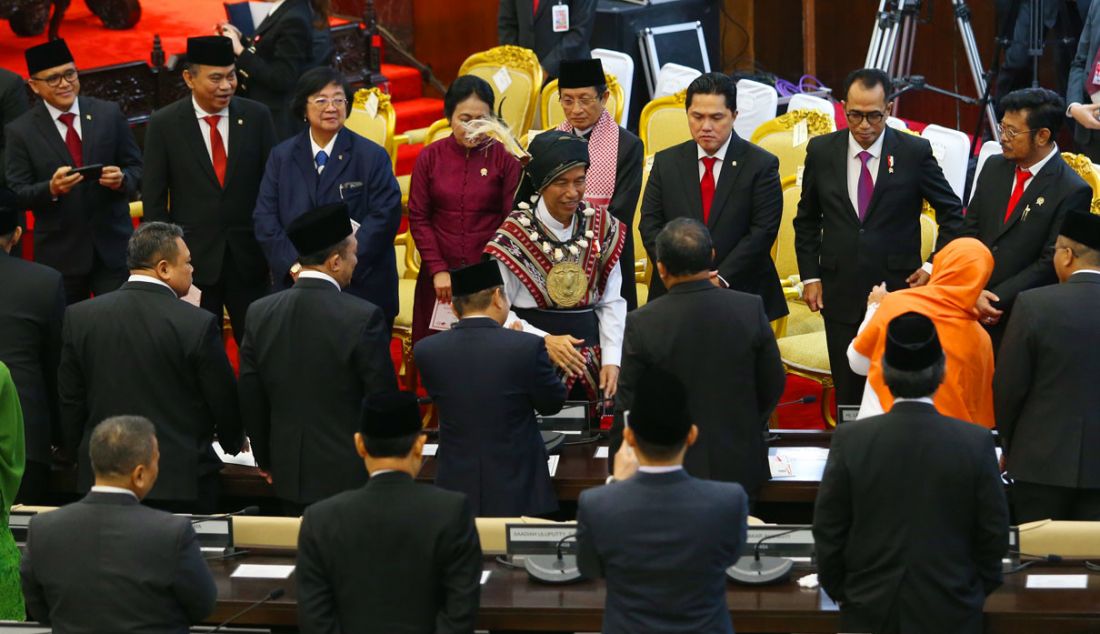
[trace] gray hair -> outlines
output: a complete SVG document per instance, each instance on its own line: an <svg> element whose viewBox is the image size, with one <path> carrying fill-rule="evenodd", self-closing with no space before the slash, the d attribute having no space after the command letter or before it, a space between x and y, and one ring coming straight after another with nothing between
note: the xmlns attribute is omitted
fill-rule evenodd
<svg viewBox="0 0 1100 634"><path fill-rule="evenodd" d="M155 427L146 417L125 415L108 418L97 425L91 434L89 450L93 470L97 476L119 476L128 475L139 465L148 465L152 462L156 437Z"/></svg>

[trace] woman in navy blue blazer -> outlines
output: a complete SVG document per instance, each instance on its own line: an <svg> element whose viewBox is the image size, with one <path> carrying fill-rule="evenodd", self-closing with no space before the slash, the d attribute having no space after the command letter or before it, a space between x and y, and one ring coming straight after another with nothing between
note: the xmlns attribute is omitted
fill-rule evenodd
<svg viewBox="0 0 1100 634"><path fill-rule="evenodd" d="M343 127L350 109L350 90L340 74L327 66L309 70L299 79L291 110L310 124L308 129L282 142L271 151L254 212L255 231L270 266L276 288L286 288L295 280L299 269L298 254L286 235L285 228L295 218L317 206L344 201L348 206L351 217L357 223L358 261L351 284L346 290L373 303L382 309L391 325L398 311L398 283L393 243L401 218L400 190L389 157L382 147Z"/></svg>

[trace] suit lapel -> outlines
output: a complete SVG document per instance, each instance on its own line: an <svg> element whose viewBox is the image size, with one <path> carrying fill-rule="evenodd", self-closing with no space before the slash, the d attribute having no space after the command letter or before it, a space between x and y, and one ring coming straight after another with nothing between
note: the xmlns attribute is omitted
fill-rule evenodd
<svg viewBox="0 0 1100 634"><path fill-rule="evenodd" d="M1005 226L1005 213L1014 183L1014 164L1000 157L994 157L1000 160L994 163L992 157L983 169L982 176L988 171L990 175L989 181L991 190L988 194L988 201L986 205L990 210L986 219L978 219L986 226L985 237L990 239L990 245L998 239L1002 233Z"/></svg>
<svg viewBox="0 0 1100 634"><path fill-rule="evenodd" d="M244 141L247 136L249 122L241 115L239 106L235 100L231 100L229 105L228 124L228 152L225 183L227 188L229 183L233 182L233 176L244 146Z"/></svg>
<svg viewBox="0 0 1100 634"><path fill-rule="evenodd" d="M683 191L686 210L690 210L691 216L702 223L702 204L701 191L699 185L700 180L699 173L698 147L694 141L690 141L680 146L683 148L681 157L678 161L681 172L680 179L683 185Z"/></svg>
<svg viewBox="0 0 1100 634"><path fill-rule="evenodd" d="M886 125L881 153L880 154L879 161L873 194L863 221L867 222L876 209L877 204L893 177L889 164L897 149L897 133Z"/></svg>
<svg viewBox="0 0 1100 634"><path fill-rule="evenodd" d="M858 224L858 214L856 208L852 206L848 182L848 166L851 159L849 152L849 132L846 130L835 135L837 146L834 150L834 155L841 159L834 163L838 171L834 174L833 182L839 184L842 199L847 210L846 218L852 222Z"/></svg>
<svg viewBox="0 0 1100 634"><path fill-rule="evenodd" d="M258 41L259 37L266 33L269 30L283 17L294 0L287 0L283 4L265 18L261 23L256 32L255 40Z"/></svg>
<svg viewBox="0 0 1100 634"><path fill-rule="evenodd" d="M1032 205L1038 205L1037 201L1042 195L1050 184L1055 181L1060 166L1055 161L1063 162L1060 156L1055 156L1032 178L1032 182L1028 184L1008 219L1003 224L997 235L997 239L1018 222L1024 221L1025 212L1030 213ZM1014 186L1014 180L1010 182L1010 187Z"/></svg>
<svg viewBox="0 0 1100 634"><path fill-rule="evenodd" d="M540 0L537 12L534 12L532 16L532 24L536 21L549 10L547 7L558 2L558 0ZM530 11L533 7L531 0L520 0L527 4L527 10Z"/></svg>
<svg viewBox="0 0 1100 634"><path fill-rule="evenodd" d="M81 143L82 165L90 165L96 162L91 155L94 149L99 146L95 135L99 132L100 120L96 116L91 103L85 99L78 97L81 123Z"/></svg>
<svg viewBox="0 0 1100 634"><path fill-rule="evenodd" d="M317 192L329 191L334 183L338 182L339 178L346 170L351 161L352 140L349 132L343 129L338 132L332 151L332 155L326 164L325 168L319 176L317 187Z"/></svg>
<svg viewBox="0 0 1100 634"><path fill-rule="evenodd" d="M740 137L733 131L722 168L719 174L708 220L708 228L712 229L716 226L718 219L726 207L726 200L733 189L734 185L742 170L738 165L747 150L747 142Z"/></svg>
<svg viewBox="0 0 1100 634"><path fill-rule="evenodd" d="M312 204L316 204L316 194L318 182L318 176L313 159L312 146L309 137L310 133L308 129L297 135L292 154L294 163L298 166L305 184L305 188Z"/></svg>
<svg viewBox="0 0 1100 634"><path fill-rule="evenodd" d="M36 107L35 118L35 122L36 126L50 148L54 150L61 162L66 165L70 165L73 163L72 158L61 136L57 126L51 117L43 101L39 101Z"/></svg>
<svg viewBox="0 0 1100 634"><path fill-rule="evenodd" d="M209 153L206 148L203 137L204 131L200 125L191 99L180 102L180 123L186 143L200 168L214 187L220 190L221 186L218 182Z"/></svg>

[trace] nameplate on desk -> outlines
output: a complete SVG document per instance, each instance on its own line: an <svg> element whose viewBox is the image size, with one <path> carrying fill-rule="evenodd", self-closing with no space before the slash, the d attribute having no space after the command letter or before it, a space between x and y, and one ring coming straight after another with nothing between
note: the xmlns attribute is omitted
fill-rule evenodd
<svg viewBox="0 0 1100 634"><path fill-rule="evenodd" d="M231 578L274 579L288 579L295 569L294 565L240 564L231 575Z"/></svg>
<svg viewBox="0 0 1100 634"><path fill-rule="evenodd" d="M223 516L190 516L192 528L196 534L199 545L203 552L212 553L216 550L224 554L231 553L234 542L232 518Z"/></svg>
<svg viewBox="0 0 1100 634"><path fill-rule="evenodd" d="M575 554L576 548L574 537L577 529L576 523L565 523L561 524L506 524L506 552L510 555L556 555L560 547L562 554Z"/></svg>
<svg viewBox="0 0 1100 634"><path fill-rule="evenodd" d="M583 432L588 430L588 420L587 403L568 401L557 414L542 416L537 416L540 431L556 431L560 433L565 433L569 431Z"/></svg>
<svg viewBox="0 0 1100 634"><path fill-rule="evenodd" d="M1031 589L1087 589L1088 585L1088 575L1082 574L1031 574L1027 576L1026 584L1026 588Z"/></svg>

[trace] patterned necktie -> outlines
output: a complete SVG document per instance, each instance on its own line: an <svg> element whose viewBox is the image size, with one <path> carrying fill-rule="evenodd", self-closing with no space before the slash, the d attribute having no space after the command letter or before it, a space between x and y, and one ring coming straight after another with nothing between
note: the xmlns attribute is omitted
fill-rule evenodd
<svg viewBox="0 0 1100 634"><path fill-rule="evenodd" d="M326 164L328 159L328 154L323 150L319 150L315 157L316 168L319 175L322 172Z"/></svg>
<svg viewBox="0 0 1100 634"><path fill-rule="evenodd" d="M702 201L702 216L704 224L708 224L712 204L716 186L713 171L715 165L719 159L716 157L704 157L700 159L704 165L704 172L700 184L700 189Z"/></svg>
<svg viewBox="0 0 1100 634"><path fill-rule="evenodd" d="M65 138L65 142L75 166L78 168L83 166L82 153L82 142L80 137L74 127L75 114L70 112L60 114L58 118L67 128Z"/></svg>
<svg viewBox="0 0 1100 634"><path fill-rule="evenodd" d="M859 221L862 223L865 219L872 197L874 189L874 183L872 176L868 167L868 163L872 156L868 151L862 151L857 155L862 163L857 189L858 215Z"/></svg>
<svg viewBox="0 0 1100 634"><path fill-rule="evenodd" d="M222 137L218 129L218 125L221 115L209 115L204 117L210 128L210 137L212 164L219 183L223 188L225 184L227 158Z"/></svg>
<svg viewBox="0 0 1100 634"><path fill-rule="evenodd" d="M1022 197L1026 183L1030 180L1033 174L1028 170L1017 168L1016 173L1016 182L1010 197L1003 221L1007 223L1017 205Z"/></svg>

